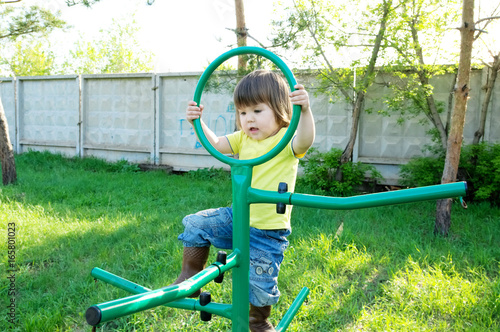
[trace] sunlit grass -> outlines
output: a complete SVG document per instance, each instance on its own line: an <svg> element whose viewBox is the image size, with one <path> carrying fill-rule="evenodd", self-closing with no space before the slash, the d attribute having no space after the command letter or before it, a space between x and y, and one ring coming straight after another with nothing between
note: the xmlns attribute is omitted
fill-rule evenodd
<svg viewBox="0 0 500 332"><path fill-rule="evenodd" d="M228 174L205 171L192 175L166 174L162 172L136 172L133 166L122 163L110 165L94 159L67 159L49 154L30 153L17 156L19 184L0 188L0 222L3 232L0 250L6 252L7 223L16 223L16 298L17 321L12 331L90 331L84 316L89 306L130 295L126 292L101 282L95 283L90 274L93 267L98 267L149 288L158 288L170 284L179 273L183 248L177 237L182 230L181 220L187 214L211 207L226 206L231 203L231 184ZM485 205L471 206L466 211L454 205L451 234L448 238L434 237L433 230L435 203L429 202L351 211L333 211L294 207L293 231L278 282L283 296L273 310L271 320L277 324L303 286L310 288L310 295L289 327L288 331L498 331L500 327L500 210ZM163 306L105 323L98 331L227 331L232 328L229 320L218 317L207 323L201 322L198 313ZM211 283L205 287L216 302L231 303L231 275L229 271L222 285ZM9 300L6 284L1 283L0 306L5 309ZM4 272L8 262L6 255L2 255L0 263ZM12 326L1 317L0 331ZM216 250L212 250L209 260L214 261Z"/></svg>

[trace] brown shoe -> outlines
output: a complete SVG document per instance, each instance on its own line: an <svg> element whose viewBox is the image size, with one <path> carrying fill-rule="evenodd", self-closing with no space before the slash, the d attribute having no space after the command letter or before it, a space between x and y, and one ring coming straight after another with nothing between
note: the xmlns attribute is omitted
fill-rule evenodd
<svg viewBox="0 0 500 332"><path fill-rule="evenodd" d="M182 269L180 274L176 281L172 285L180 284L182 282L190 278L196 274L204 269L209 255L210 247L184 247L183 256ZM188 297L198 297L202 291L199 290L193 293Z"/></svg>
<svg viewBox="0 0 500 332"><path fill-rule="evenodd" d="M271 310L271 306L257 307L251 304L250 303L249 323L249 327L251 332L275 332L276 330L267 318L270 316Z"/></svg>

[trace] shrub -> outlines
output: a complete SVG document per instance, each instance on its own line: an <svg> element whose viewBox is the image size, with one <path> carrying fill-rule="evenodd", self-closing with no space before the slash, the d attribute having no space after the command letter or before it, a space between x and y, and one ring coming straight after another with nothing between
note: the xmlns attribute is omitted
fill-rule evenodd
<svg viewBox="0 0 500 332"><path fill-rule="evenodd" d="M468 183L469 191L472 195L473 201L488 201L500 206L500 144L496 144L480 143L481 144L467 146L463 148L460 160L460 166L461 172Z"/></svg>
<svg viewBox="0 0 500 332"><path fill-rule="evenodd" d="M212 166L213 167L207 168L201 168L197 170L190 171L185 174L188 177L194 179L206 180L215 179L229 179L230 177L230 172L227 171L222 168L216 168Z"/></svg>
<svg viewBox="0 0 500 332"><path fill-rule="evenodd" d="M339 149L332 148L329 152L320 152L315 148L311 148L308 153L306 158L300 161L300 165L303 167L304 175L299 178L299 182L312 189L315 193L320 195L349 196L355 194L358 188L368 181L373 184L378 180L382 178L381 174L373 166L357 162L351 162L341 165L339 160L343 152ZM334 180L339 169L342 173L342 181Z"/></svg>
<svg viewBox="0 0 500 332"><path fill-rule="evenodd" d="M468 191L467 200L477 202L486 201L496 205L500 205L500 144L483 143L475 145L469 145L462 148L459 167L458 178L459 181L467 181L468 187ZM412 187L439 184L441 181L442 174L444 167L444 157L418 157L410 160L406 165L402 165L400 169L401 185Z"/></svg>
<svg viewBox="0 0 500 332"><path fill-rule="evenodd" d="M417 157L412 159L406 164L400 166L400 184L409 187L415 187L433 185L440 183L444 167L444 157L436 158L438 157Z"/></svg>

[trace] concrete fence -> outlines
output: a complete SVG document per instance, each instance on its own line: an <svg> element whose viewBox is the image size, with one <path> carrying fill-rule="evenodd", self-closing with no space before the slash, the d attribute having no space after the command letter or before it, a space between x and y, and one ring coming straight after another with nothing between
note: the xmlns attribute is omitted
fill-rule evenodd
<svg viewBox="0 0 500 332"><path fill-rule="evenodd" d="M195 138L194 132L184 116L187 102L192 99L200 73L171 73L167 74L128 74L0 78L0 96L6 113L11 141L17 154L30 150L47 150L71 156L94 156L111 161L124 159L134 163L146 163L158 165L170 165L176 170L189 170L207 167L226 167L208 154ZM380 170L387 184L396 184L398 176L399 165L407 162L410 157L422 155L422 146L431 142L426 132L431 127L420 124L421 118L409 119L398 125L397 116L382 116L376 112L370 113L361 114L358 138L354 153L354 160L373 164ZM317 128L317 137L314 146L325 152L334 147L343 149L347 143L351 121L351 107L342 101L332 103L326 96L315 96L310 92L312 106ZM206 106L205 122L218 135L228 134L235 129L235 112L231 92L205 92L202 97L202 104ZM472 88L464 131L465 142L470 143L479 124L480 108L484 95L482 88L486 79L486 71L478 70L472 72L471 81ZM500 142L500 85L496 84L488 115L485 141ZM434 77L434 97L447 104L453 76ZM374 85L367 93L366 107L376 109L383 108L383 98L390 92L381 85ZM307 86L312 82L312 78L303 78Z"/></svg>

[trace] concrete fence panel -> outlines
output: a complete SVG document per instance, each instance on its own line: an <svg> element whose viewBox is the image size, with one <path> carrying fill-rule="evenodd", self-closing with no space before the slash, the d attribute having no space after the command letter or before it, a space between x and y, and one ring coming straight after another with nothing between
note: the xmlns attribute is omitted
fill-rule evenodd
<svg viewBox="0 0 500 332"><path fill-rule="evenodd" d="M168 164L179 170L189 170L210 167L225 167L227 166L213 158L201 145L197 140L194 130L185 118L185 112L188 102L192 100L199 77L199 73L194 74L168 74L158 76L158 96L159 150L158 155L160 164ZM204 92L200 103L205 107L203 118L208 127L218 135L227 135L235 130L235 112L231 92L224 93Z"/></svg>
<svg viewBox="0 0 500 332"><path fill-rule="evenodd" d="M21 153L29 150L46 150L73 155L77 154L79 139L79 79L77 75L71 76L33 77L17 77L17 152Z"/></svg>
<svg viewBox="0 0 500 332"><path fill-rule="evenodd" d="M172 166L176 170L190 170L209 167L228 167L215 159L200 145L192 128L185 118L187 103L191 100L201 73L147 74L125 74L0 78L0 94L9 125L9 133L16 152L21 153L29 149L59 152L69 156L94 156L111 161L124 159L130 162ZM425 116L407 117L402 122L397 114L385 115L379 114L378 110L387 110L386 101L391 92L386 83L391 78L379 76L376 83L368 89L364 106L372 112L361 112L358 134L352 160L374 164L385 178L388 185L397 183L400 164L406 163L411 157L424 155L423 147L431 142L428 130L432 128ZM315 80L313 76L299 75L297 80L308 87L317 130L315 145L321 152L335 148L344 149L349 138L352 121L352 106L342 99L332 100L327 96L314 93ZM232 98L232 87L226 91L211 89L204 91L201 102L205 107L203 118L206 124L219 136L234 132L236 115ZM471 143L480 122L480 111L485 95L483 89L487 76L486 70L472 70L471 88L464 133L464 143ZM489 107L484 140L491 142L500 142L500 84L496 83ZM433 96L440 106L442 122L446 123L454 78L453 74L432 78Z"/></svg>
<svg viewBox="0 0 500 332"><path fill-rule="evenodd" d="M124 159L137 163L152 163L154 159L155 136L154 132L155 124L155 109L154 105L155 85L154 74L125 74L121 75L82 75L82 99L81 156L93 156L113 161Z"/></svg>
<svg viewBox="0 0 500 332"><path fill-rule="evenodd" d="M7 121L8 124L9 138L13 147L15 152L17 152L17 145L16 118L15 85L15 80L12 78L0 78L0 100L2 103Z"/></svg>
<svg viewBox="0 0 500 332"><path fill-rule="evenodd" d="M494 142L500 142L500 84L497 77L497 81L492 92L491 100L489 104L486 120L486 124L484 140ZM486 75L484 72L483 79L483 87L486 83ZM478 118L477 123L479 123L479 115L477 115ZM484 99L484 92L482 95Z"/></svg>

